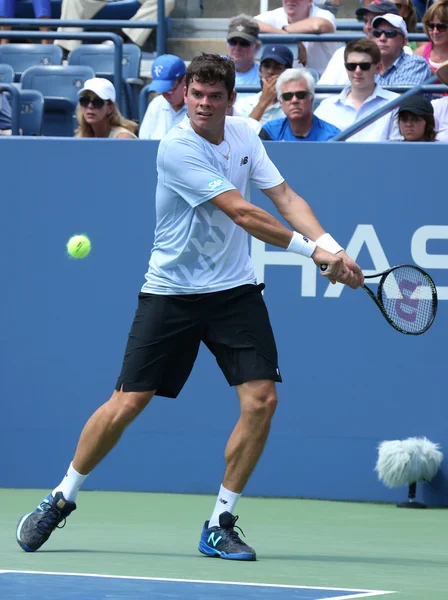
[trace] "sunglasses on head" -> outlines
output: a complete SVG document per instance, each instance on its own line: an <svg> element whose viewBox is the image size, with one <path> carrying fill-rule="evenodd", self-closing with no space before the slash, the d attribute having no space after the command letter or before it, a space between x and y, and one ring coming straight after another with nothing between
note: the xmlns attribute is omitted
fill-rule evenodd
<svg viewBox="0 0 448 600"><path fill-rule="evenodd" d="M448 24L444 23L440 23L429 22L427 25L428 30L432 30L432 31L436 29L440 32L443 32L447 31L448 28Z"/></svg>
<svg viewBox="0 0 448 600"><path fill-rule="evenodd" d="M282 94L281 95L281 99L284 101L291 101L294 97L298 99L298 100L302 100L306 98L309 94L309 92L307 91L297 91L295 92L286 92Z"/></svg>
<svg viewBox="0 0 448 600"><path fill-rule="evenodd" d="M345 63L345 66L347 70L352 72L355 71L358 66L359 66L362 71L369 71L372 65L372 62L366 62L361 62L360 63L352 62Z"/></svg>
<svg viewBox="0 0 448 600"><path fill-rule="evenodd" d="M86 108L91 104L96 109L102 109L106 101L100 98L93 98L86 96L84 96L79 98L79 103L82 107Z"/></svg>
<svg viewBox="0 0 448 600"><path fill-rule="evenodd" d="M230 46L236 46L238 45L244 48L250 47L251 43L251 42L242 38L234 38L227 40L227 42Z"/></svg>
<svg viewBox="0 0 448 600"><path fill-rule="evenodd" d="M396 37L399 34L403 35L402 33L396 30L392 29L387 29L383 30L379 29L374 29L372 33L375 38L379 38L384 34L387 39L392 39Z"/></svg>

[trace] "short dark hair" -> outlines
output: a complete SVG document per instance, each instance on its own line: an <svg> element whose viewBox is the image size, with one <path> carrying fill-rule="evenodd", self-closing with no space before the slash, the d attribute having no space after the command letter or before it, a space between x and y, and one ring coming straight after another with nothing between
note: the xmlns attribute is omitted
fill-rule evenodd
<svg viewBox="0 0 448 600"><path fill-rule="evenodd" d="M381 54L378 45L372 40L365 38L351 40L346 46L344 53L344 61L347 62L347 58L349 54L353 52L362 53L368 54L372 59L373 64L378 64L381 60Z"/></svg>
<svg viewBox="0 0 448 600"><path fill-rule="evenodd" d="M226 56L222 56L214 54L203 53L199 56L194 57L187 68L186 77L186 87L188 92L189 85L195 80L200 83L214 84L218 82L223 82L230 98L235 86L235 66L233 60Z"/></svg>

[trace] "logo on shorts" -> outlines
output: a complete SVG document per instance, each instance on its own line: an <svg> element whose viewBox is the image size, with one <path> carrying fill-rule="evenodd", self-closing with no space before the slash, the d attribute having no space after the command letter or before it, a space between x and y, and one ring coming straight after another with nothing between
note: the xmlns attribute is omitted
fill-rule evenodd
<svg viewBox="0 0 448 600"><path fill-rule="evenodd" d="M246 156L241 159L240 166L246 165L248 162L248 156Z"/></svg>
<svg viewBox="0 0 448 600"><path fill-rule="evenodd" d="M212 190L214 190L221 186L223 186L222 185L224 181L223 179L216 179L214 180L213 180L208 183L208 187Z"/></svg>

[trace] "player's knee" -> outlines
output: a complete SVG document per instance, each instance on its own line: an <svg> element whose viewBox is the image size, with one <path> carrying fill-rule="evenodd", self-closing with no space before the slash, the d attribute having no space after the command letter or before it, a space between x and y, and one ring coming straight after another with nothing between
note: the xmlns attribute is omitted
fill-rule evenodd
<svg viewBox="0 0 448 600"><path fill-rule="evenodd" d="M155 392L125 392L121 390L119 391L115 391L111 399L115 409L115 416L114 420L122 425L126 425L132 422L142 411L146 407L153 396Z"/></svg>
<svg viewBox="0 0 448 600"><path fill-rule="evenodd" d="M246 408L252 416L261 419L270 419L273 415L276 409L278 402L277 396L274 384L271 382L259 382L254 388L250 400L246 404Z"/></svg>

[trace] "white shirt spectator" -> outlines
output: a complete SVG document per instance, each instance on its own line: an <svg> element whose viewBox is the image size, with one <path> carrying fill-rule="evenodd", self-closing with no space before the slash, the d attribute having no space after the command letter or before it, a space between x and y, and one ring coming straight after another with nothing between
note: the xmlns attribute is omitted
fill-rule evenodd
<svg viewBox="0 0 448 600"><path fill-rule="evenodd" d="M237 88L240 86L260 86L260 66L258 62L254 62L253 67L249 71L245 72L235 72L235 87Z"/></svg>
<svg viewBox="0 0 448 600"><path fill-rule="evenodd" d="M158 140L162 139L167 132L174 126L181 122L188 111L185 103L180 110L176 112L169 102L161 95L154 98L150 103L147 109L140 127L139 134L139 139L147 139Z"/></svg>
<svg viewBox="0 0 448 600"><path fill-rule="evenodd" d="M385 90L381 86L376 85L374 91L365 101L359 110L354 107L349 96L350 86L344 89L341 93L334 97L327 98L320 103L314 114L320 118L334 125L343 131L354 123L364 119L365 117L386 104L398 96L398 94ZM366 142L370 142L401 139L396 118L396 112L395 110L382 117L347 139L347 141Z"/></svg>
<svg viewBox="0 0 448 600"><path fill-rule="evenodd" d="M304 42L307 52L307 67L314 69L321 75L325 69L330 59L340 44L335 42ZM288 17L283 7L274 10L265 12L255 17L255 19L280 29L288 25ZM310 9L309 18L315 17L325 19L329 21L336 27L336 21L335 17L330 11L319 8L316 5L312 4Z"/></svg>
<svg viewBox="0 0 448 600"><path fill-rule="evenodd" d="M235 104L235 108L239 115L247 117L249 116L254 108L259 102L262 92L245 97L238 98ZM284 118L285 114L282 109L280 103L277 101L276 103L266 108L259 122L262 125L271 120Z"/></svg>
<svg viewBox="0 0 448 600"><path fill-rule="evenodd" d="M448 97L445 97L431 101L434 109L434 115L436 126L435 128L438 132L437 136L437 140L440 141L448 142Z"/></svg>
<svg viewBox="0 0 448 600"><path fill-rule="evenodd" d="M350 84L344 62L344 56L345 46L337 49L331 58L325 70L322 74L317 84L318 85L345 85ZM409 46L405 46L403 50L408 54L412 54L412 50Z"/></svg>

